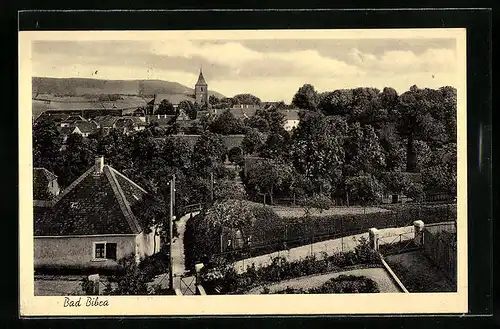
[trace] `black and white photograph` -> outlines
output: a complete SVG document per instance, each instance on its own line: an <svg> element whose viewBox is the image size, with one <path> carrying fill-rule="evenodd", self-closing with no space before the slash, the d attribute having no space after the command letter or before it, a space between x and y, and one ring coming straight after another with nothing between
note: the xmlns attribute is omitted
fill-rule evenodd
<svg viewBox="0 0 500 329"><path fill-rule="evenodd" d="M393 296L426 296L439 304L439 296L454 296L467 289L466 262L461 260L458 249L466 247L466 192L460 185L465 143L463 120L464 53L464 30L361 31L192 31L118 32L63 32L29 37L25 89L32 94L21 111L32 120L26 134L26 171L31 175L32 220L26 224L29 250L26 271L33 281L33 297L57 297L57 304L65 309L107 307L115 296L162 296L174 303L186 296L208 297L274 295Z"/></svg>

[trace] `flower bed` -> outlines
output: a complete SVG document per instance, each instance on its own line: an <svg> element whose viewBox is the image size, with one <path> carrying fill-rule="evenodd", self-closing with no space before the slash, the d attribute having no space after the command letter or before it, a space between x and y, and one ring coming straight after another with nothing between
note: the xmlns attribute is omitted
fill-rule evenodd
<svg viewBox="0 0 500 329"><path fill-rule="evenodd" d="M376 293L380 292L377 283L371 279L363 276L345 275L341 275L331 279L319 287L310 289L295 288L289 287L285 289L274 292L274 294L321 294L344 293ZM264 294L270 293L269 289L264 288L262 292Z"/></svg>
<svg viewBox="0 0 500 329"><path fill-rule="evenodd" d="M248 290L256 286L309 275L333 272L355 265L363 265L372 266L379 263L379 259L377 254L371 250L366 239L361 238L359 245L352 251L340 253L330 256L324 253L320 259L313 255L301 260L291 262L281 257L275 257L270 265L256 268L253 264L247 268L247 271L241 274L237 274L232 264L228 264L224 259L220 258L219 263L215 264L212 268L208 267L203 272L201 277L203 285L209 294L216 292L227 294L238 294Z"/></svg>

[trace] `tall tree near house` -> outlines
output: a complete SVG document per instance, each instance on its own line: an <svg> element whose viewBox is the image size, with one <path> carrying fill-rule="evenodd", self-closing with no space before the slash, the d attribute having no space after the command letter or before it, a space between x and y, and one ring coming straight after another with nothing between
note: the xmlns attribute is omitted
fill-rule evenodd
<svg viewBox="0 0 500 329"><path fill-rule="evenodd" d="M66 187L87 170L94 164L96 154L97 144L95 140L84 138L78 134L72 134L68 137L66 150L61 152L61 156L57 164L57 169L54 171L59 178L59 183L63 188Z"/></svg>
<svg viewBox="0 0 500 329"><path fill-rule="evenodd" d="M313 86L310 84L305 84L299 89L294 96L292 101L292 105L304 110L316 110L317 106L319 102L319 97Z"/></svg>
<svg viewBox="0 0 500 329"><path fill-rule="evenodd" d="M34 124L33 129L32 141L33 145L33 163L34 167L44 167L54 173L56 161L60 156L59 151L61 147L62 143L59 132L57 130L55 122L49 119L46 119Z"/></svg>
<svg viewBox="0 0 500 329"><path fill-rule="evenodd" d="M108 164L112 165L116 169L120 171L132 167L131 150L130 143L132 138L123 134L114 129L109 132L109 134L105 135L100 135L97 139L97 154L99 154L105 158Z"/></svg>
<svg viewBox="0 0 500 329"><path fill-rule="evenodd" d="M175 115L177 114L175 109L172 103L166 99L163 99L158 106L158 107L155 113L153 114L170 115Z"/></svg>

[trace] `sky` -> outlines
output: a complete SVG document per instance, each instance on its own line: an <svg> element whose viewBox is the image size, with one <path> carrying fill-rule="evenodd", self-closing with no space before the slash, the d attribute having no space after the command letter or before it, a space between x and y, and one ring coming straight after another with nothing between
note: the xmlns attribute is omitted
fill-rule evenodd
<svg viewBox="0 0 500 329"><path fill-rule="evenodd" d="M283 101L290 102L297 90L305 83L311 84L320 92L346 88L373 87L380 89L391 87L400 93L407 91L414 84L420 87L436 88L447 85L455 86L457 72L456 43L455 38L397 39L244 39L202 40L196 39L156 40L64 41L52 40L34 41L32 45L32 75L46 77L74 77L119 80L156 79L177 82L193 88L201 67L210 89L229 97L242 93L251 93L266 101Z"/></svg>

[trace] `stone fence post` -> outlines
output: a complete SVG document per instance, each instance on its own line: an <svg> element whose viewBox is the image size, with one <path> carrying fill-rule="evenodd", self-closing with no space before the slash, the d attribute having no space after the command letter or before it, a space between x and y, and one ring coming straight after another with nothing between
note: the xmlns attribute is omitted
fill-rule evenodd
<svg viewBox="0 0 500 329"><path fill-rule="evenodd" d="M369 240L370 246L374 251L378 251L379 247L379 233L377 229L375 228L370 228L369 231Z"/></svg>
<svg viewBox="0 0 500 329"><path fill-rule="evenodd" d="M197 263L199 264L195 264L196 278L196 284L199 285L201 281L201 273L200 273L204 266L204 264L202 263Z"/></svg>
<svg viewBox="0 0 500 329"><path fill-rule="evenodd" d="M424 242L423 240L423 236L424 222L420 220L418 220L413 222L414 228L414 242L416 246L422 246Z"/></svg>
<svg viewBox="0 0 500 329"><path fill-rule="evenodd" d="M92 288L90 292L91 295L99 295L99 289L100 281L99 274L92 274L94 275L89 275L88 278L91 284L92 284Z"/></svg>

